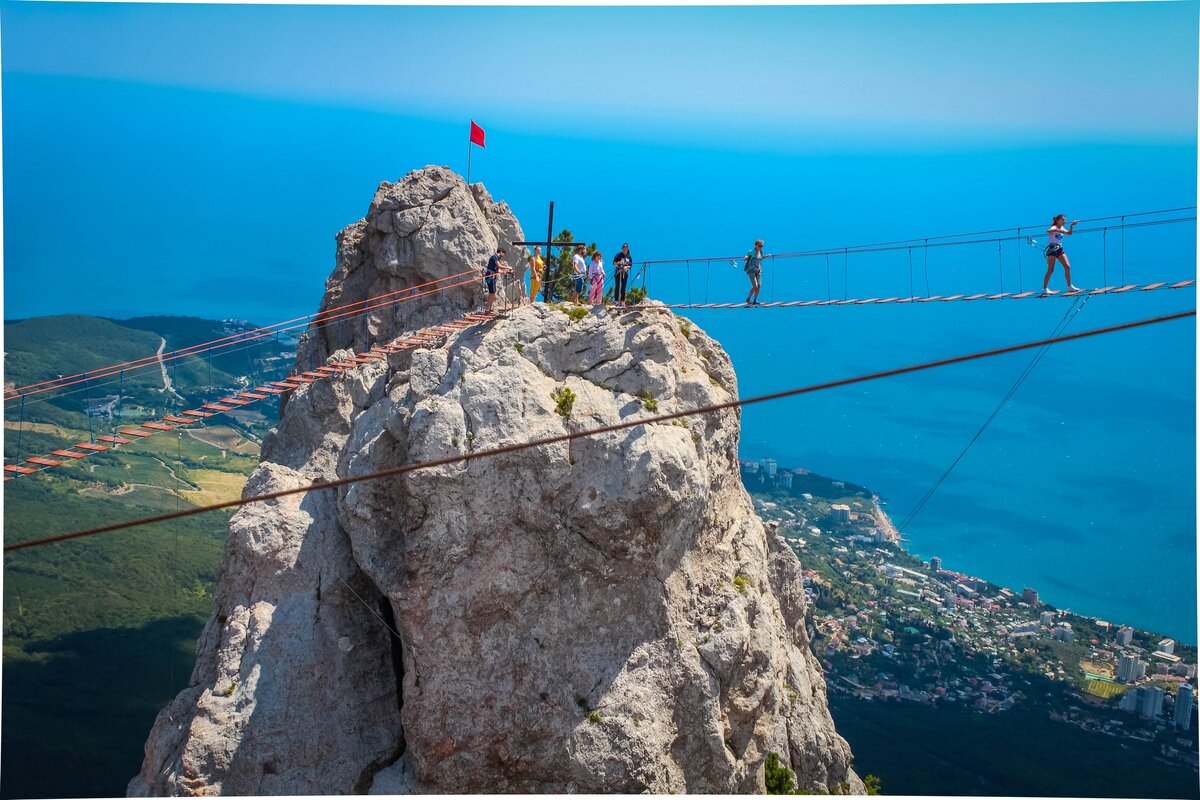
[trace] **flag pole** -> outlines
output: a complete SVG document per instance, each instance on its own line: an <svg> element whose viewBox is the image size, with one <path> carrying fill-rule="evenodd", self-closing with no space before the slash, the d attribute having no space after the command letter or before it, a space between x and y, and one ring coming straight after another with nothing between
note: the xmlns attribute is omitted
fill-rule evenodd
<svg viewBox="0 0 1200 800"><path fill-rule="evenodd" d="M468 147L468 166L466 182L469 187L470 181L471 160L472 150L472 143L469 138Z"/></svg>

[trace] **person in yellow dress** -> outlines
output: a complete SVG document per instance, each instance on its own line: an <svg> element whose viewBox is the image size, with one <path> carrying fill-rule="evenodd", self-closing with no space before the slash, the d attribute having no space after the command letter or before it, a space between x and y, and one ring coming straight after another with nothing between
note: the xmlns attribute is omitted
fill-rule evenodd
<svg viewBox="0 0 1200 800"><path fill-rule="evenodd" d="M544 268L544 263L540 253L540 246L535 246L532 256L528 259L528 263L530 272L530 302L537 302L537 296L541 286L541 282Z"/></svg>

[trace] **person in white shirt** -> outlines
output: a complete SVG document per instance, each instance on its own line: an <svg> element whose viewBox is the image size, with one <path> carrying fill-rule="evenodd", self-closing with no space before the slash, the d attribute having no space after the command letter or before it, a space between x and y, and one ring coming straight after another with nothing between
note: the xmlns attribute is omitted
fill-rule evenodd
<svg viewBox="0 0 1200 800"><path fill-rule="evenodd" d="M1052 226L1047 230L1049 243L1045 251L1047 262L1047 271L1044 277L1042 295L1057 293L1048 289L1048 283L1053 273L1056 260L1062 263L1064 270L1068 291L1081 291L1071 282L1070 264L1062 244L1063 236L1073 235L1073 231L1079 220L1071 221L1069 228L1064 227L1066 220L1065 214L1053 217Z"/></svg>
<svg viewBox="0 0 1200 800"><path fill-rule="evenodd" d="M585 281L588 271L588 267L584 257L585 250L585 246L581 244L576 246L575 253L572 260L574 283L574 290L572 299L572 303L579 304L580 297L584 290Z"/></svg>

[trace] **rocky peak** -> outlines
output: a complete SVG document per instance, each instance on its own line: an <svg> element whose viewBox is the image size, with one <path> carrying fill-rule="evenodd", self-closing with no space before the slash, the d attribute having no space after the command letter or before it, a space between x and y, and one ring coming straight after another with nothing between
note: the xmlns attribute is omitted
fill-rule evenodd
<svg viewBox="0 0 1200 800"><path fill-rule="evenodd" d="M495 202L482 183L467 185L462 177L445 167L430 166L411 172L396 183L381 182L365 217L338 232L335 268L327 281L319 312L359 303L346 311L372 308L367 314L335 312L305 333L298 350L298 365L305 370L323 363L334 350L349 348L359 352L377 342L391 339L400 333L453 319L481 303L482 280L477 276L500 243L508 249L506 263L523 277L528 256L524 248L514 248L510 242L525 239L519 224L506 202ZM391 301L407 298L410 291L420 296L397 303Z"/></svg>
<svg viewBox="0 0 1200 800"><path fill-rule="evenodd" d="M658 423L246 506L233 517L215 603L188 688L158 717L130 794L416 792L762 792L764 759L773 750L796 774L799 787L826 792L845 782L862 791L829 715L823 677L808 646L799 562L786 543L757 519L737 471L738 411L725 411ZM711 404L737 396L736 376L722 347L697 327L653 306L623 313L600 311L577 318L540 303L452 335L439 345L416 348L294 391L246 493L310 485L314 479L347 476ZM412 210L383 189L371 209ZM439 252L475 253L462 243ZM462 186L444 176L449 198Z"/></svg>

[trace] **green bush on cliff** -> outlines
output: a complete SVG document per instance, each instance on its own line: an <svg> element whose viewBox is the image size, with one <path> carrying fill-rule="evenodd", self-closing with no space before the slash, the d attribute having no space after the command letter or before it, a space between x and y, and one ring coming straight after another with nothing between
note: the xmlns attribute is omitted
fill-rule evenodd
<svg viewBox="0 0 1200 800"><path fill-rule="evenodd" d="M646 290L638 287L637 287L627 289L625 300L625 304L628 306L636 305L646 298L647 294Z"/></svg>
<svg viewBox="0 0 1200 800"><path fill-rule="evenodd" d="M563 386L556 389L551 393L551 397L556 403L555 411L561 416L565 418L569 418L576 396L575 394L569 387Z"/></svg>
<svg viewBox="0 0 1200 800"><path fill-rule="evenodd" d="M767 794L794 794L796 789L792 771L780 764L778 753L772 752L767 755L765 763L765 785Z"/></svg>

